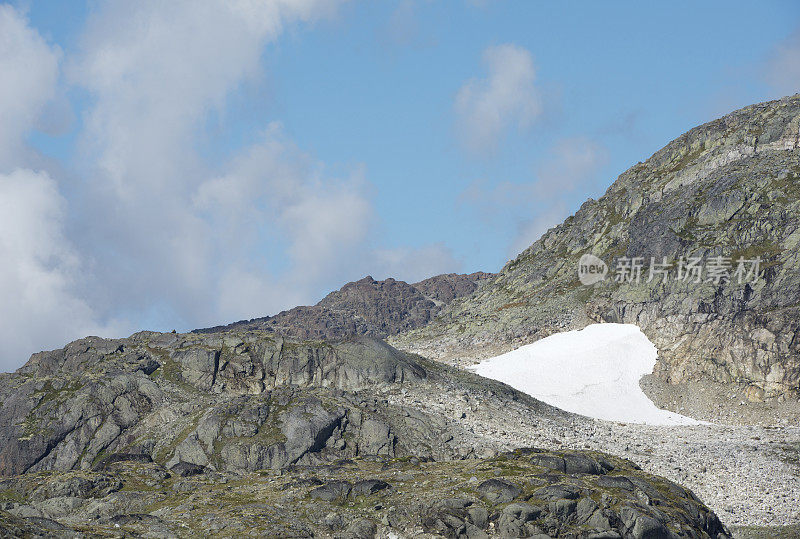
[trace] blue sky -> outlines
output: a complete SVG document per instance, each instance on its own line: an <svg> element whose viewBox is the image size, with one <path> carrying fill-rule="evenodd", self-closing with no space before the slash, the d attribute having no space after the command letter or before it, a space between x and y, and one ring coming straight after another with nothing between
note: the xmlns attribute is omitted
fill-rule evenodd
<svg viewBox="0 0 800 539"><path fill-rule="evenodd" d="M797 92L800 75L800 4L791 1L745 2L594 2L265 0L261 2L73 2L25 0L0 5L0 139L0 202L7 211L0 221L0 283L7 306L0 315L0 370L17 368L31 352L56 347L84 335L122 336L138 329L183 330L277 312L294 305L312 303L345 282L369 274L415 281L440 272L496 271L543 232L573 212L587 197L599 197L620 173L692 127L739 107Z"/></svg>

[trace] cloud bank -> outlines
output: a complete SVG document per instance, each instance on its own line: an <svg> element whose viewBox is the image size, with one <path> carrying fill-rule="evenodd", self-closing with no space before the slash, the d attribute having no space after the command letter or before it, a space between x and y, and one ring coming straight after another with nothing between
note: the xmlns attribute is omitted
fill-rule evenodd
<svg viewBox="0 0 800 539"><path fill-rule="evenodd" d="M6 172L11 168L25 164L30 153L24 143L25 137L34 127L46 105L55 95L59 72L60 51L56 47L52 47L33 29L29 25L24 15L9 5L0 5L0 78L3 82L0 87L0 171Z"/></svg>
<svg viewBox="0 0 800 539"><path fill-rule="evenodd" d="M64 223L67 205L55 181L47 172L30 168L37 160L35 152L27 146L26 139L57 92L61 51L50 45L30 26L24 14L8 5L0 5L0 96L0 229L0 298L4 299L0 313L0 370L9 370L22 364L32 352L60 345L76 336L114 329L109 325L99 324L93 310L80 296L84 268L80 255L65 234Z"/></svg>

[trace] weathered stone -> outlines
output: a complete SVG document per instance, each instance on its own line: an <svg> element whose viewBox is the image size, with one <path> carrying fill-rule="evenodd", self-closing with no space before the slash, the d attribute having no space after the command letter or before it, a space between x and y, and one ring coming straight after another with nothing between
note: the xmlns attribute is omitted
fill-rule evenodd
<svg viewBox="0 0 800 539"><path fill-rule="evenodd" d="M96 471L101 471L118 462L122 462L126 461L148 463L152 462L152 458L149 454L141 453L114 453L98 461L93 468Z"/></svg>
<svg viewBox="0 0 800 539"><path fill-rule="evenodd" d="M620 509L620 517L625 527L625 535L635 539L670 539L670 534L668 528L660 521L644 513L636 508L627 506Z"/></svg>
<svg viewBox="0 0 800 539"><path fill-rule="evenodd" d="M208 471L202 476L177 479L154 488L141 486L142 470L158 466L153 463L118 461L112 468L127 489L110 492L101 499L104 474L92 472L37 472L0 481L0 508L18 517L53 518L83 528L111 526L117 534L161 536L206 535L249 535L361 537L376 536L379 522L381 536L404 535L424 533L448 537L582 537L647 537L667 529L680 530L687 537L726 539L730 536L712 512L677 484L637 471L625 460L592 453L593 458L606 460L617 472L626 474L635 491L619 489L613 494L596 484L605 477L552 471L553 489L537 491L527 500L493 504L471 494L476 487L470 479L475 471L497 469L501 463L506 471L489 483L503 492L511 485L523 484L541 469L529 461L530 451L519 450L481 461L473 459L426 463L418 477L393 489L376 477L384 473L396 478L395 472L417 469L422 464L388 457L341 459L333 464L292 466L280 471L261 471L236 475ZM31 501L32 492L42 493L46 487L55 492L79 492L81 496L57 496ZM636 495L662 492L662 498L651 497L653 505L642 505ZM550 452L561 457L575 452ZM73 479L90 479L91 486Z"/></svg>
<svg viewBox="0 0 800 539"><path fill-rule="evenodd" d="M198 475L202 474L205 470L204 466L187 462L180 462L169 468L176 476L181 477L189 477L194 475Z"/></svg>
<svg viewBox="0 0 800 539"><path fill-rule="evenodd" d="M375 523L368 519L360 519L351 523L346 529L342 537L344 539L373 539L376 535L377 531L377 527Z"/></svg>
<svg viewBox="0 0 800 539"><path fill-rule="evenodd" d="M503 509L497 522L497 530L501 537L528 537L532 535L531 530L528 526L528 523L537 519L541 516L543 512L541 508L525 503L513 503L508 505Z"/></svg>
<svg viewBox="0 0 800 539"><path fill-rule="evenodd" d="M58 497L95 498L101 498L119 490L124 486L118 478L103 474L86 474L85 476L73 475L62 477L56 476L51 479L31 493L31 499L37 501Z"/></svg>
<svg viewBox="0 0 800 539"><path fill-rule="evenodd" d="M477 490L485 499L494 504L508 503L520 495L522 490L519 486L506 480L498 479L490 479L483 482L477 486Z"/></svg>
<svg viewBox="0 0 800 539"><path fill-rule="evenodd" d="M532 493L533 497L542 500L558 500L562 499L575 500L580 496L580 489L573 486L565 485L551 485L537 489Z"/></svg>
<svg viewBox="0 0 800 539"><path fill-rule="evenodd" d="M362 480L358 481L354 484L351 492L351 496L366 496L374 494L385 489L390 488L390 485L385 481L374 479L369 479L367 480Z"/></svg>
<svg viewBox="0 0 800 539"><path fill-rule="evenodd" d="M327 501L346 498L351 492L352 488L352 484L346 481L332 481L312 490L309 494L311 498Z"/></svg>

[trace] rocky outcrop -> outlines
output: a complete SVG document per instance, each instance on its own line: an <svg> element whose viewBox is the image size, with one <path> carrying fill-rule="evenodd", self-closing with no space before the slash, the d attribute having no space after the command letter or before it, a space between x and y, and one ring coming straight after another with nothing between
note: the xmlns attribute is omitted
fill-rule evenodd
<svg viewBox="0 0 800 539"><path fill-rule="evenodd" d="M632 462L595 452L545 452L535 449L522 449L484 459L421 463L417 460L384 456L312 466L294 466L279 473L265 471L243 474L211 472L185 476L152 463L121 461L111 464L117 483L110 488L108 475L94 472L33 473L0 481L0 524L23 533L33 533L47 525L62 532L76 530L100 536L203 536L352 537L365 538L403 536L469 537L704 538L724 539L730 536L715 514L686 489L664 479L644 473ZM549 464L573 462L578 458L582 471L567 472Z"/></svg>
<svg viewBox="0 0 800 539"><path fill-rule="evenodd" d="M197 330L198 334L225 331L231 329L249 329L270 330L282 335L305 339L340 339L348 336L361 335L383 338L404 331L422 327L431 321L443 307L457 298L473 293L480 283L492 275L478 272L469 275L447 274L436 276L414 284L410 284L390 278L383 281L377 281L368 276L358 281L349 283L340 289L329 294L314 306L303 306L284 311L274 316L238 322L230 325Z"/></svg>
<svg viewBox="0 0 800 539"><path fill-rule="evenodd" d="M800 382L800 155L800 95L745 108L687 132L645 161L625 171L599 200L588 200L573 216L549 231L472 294L452 301L432 324L389 339L395 346L440 358L471 357L482 358L557 332L605 321L638 324L660 350L656 374L670 383L707 379L741 386L751 399L797 399ZM706 265L717 256L728 260L730 280L714 280L706 271L700 281L676 279L678 261L698 257ZM578 261L589 253L602 259L609 267L609 278L587 287L578 281ZM638 258L644 263L639 283L614 281L617 266ZM738 280L733 274L739 259L752 260L761 259L757 279ZM672 265L669 281L658 273L649 281L650 261L663 262L664 256Z"/></svg>
<svg viewBox="0 0 800 539"><path fill-rule="evenodd" d="M448 429L442 420L392 406L360 391L423 382L429 374L415 358L368 337L334 343L296 341L261 332L212 335L142 333L120 340L86 338L59 350L35 354L23 368L0 379L0 476L43 470L91 469L108 463L113 455L131 455L171 465L184 462L216 469L255 470L362 455L400 455L453 456L456 450L440 445L440 432Z"/></svg>
<svg viewBox="0 0 800 539"><path fill-rule="evenodd" d="M449 459L492 454L496 446L476 440L475 434L458 420L405 403L402 394L411 389L429 394L457 392L477 401L491 399L524 403L532 414L560 425L575 423L571 416L500 384L395 349L368 336L336 341L301 341L262 331L231 331L211 334L138 333L126 339L87 338L71 343L62 349L36 354L17 373L0 375L0 476L51 470L103 470L119 461L153 462L171 468L181 465L212 471L248 471L327 463L346 458L373 456Z"/></svg>

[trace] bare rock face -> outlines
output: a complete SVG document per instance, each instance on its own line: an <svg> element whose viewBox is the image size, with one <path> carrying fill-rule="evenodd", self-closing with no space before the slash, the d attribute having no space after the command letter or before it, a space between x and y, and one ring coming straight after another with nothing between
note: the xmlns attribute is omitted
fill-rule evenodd
<svg viewBox="0 0 800 539"><path fill-rule="evenodd" d="M434 318L443 307L457 298L465 296L475 291L479 284L489 278L491 274L479 272L467 275L447 274L436 276L414 284L410 284L390 278L383 281L377 281L368 276L358 281L348 283L339 290L331 293L314 306L301 306L280 313L274 316L238 322L227 326L220 326L195 331L201 333L219 332L231 329L253 329L270 330L282 335L305 339L340 339L347 336L364 335L380 338L425 326Z"/></svg>
<svg viewBox="0 0 800 539"><path fill-rule="evenodd" d="M797 399L800 382L800 147L800 95L750 106L687 132L643 162L625 171L599 200L588 200L573 216L548 232L469 296L456 299L441 311L437 320L424 327L390 338L393 345L434 357L482 357L559 332L602 321L638 324L660 350L657 376L672 383L703 379L746 386L754 399ZM740 282L735 278L714 283L704 272L699 283L676 279L678 260L699 257L706 266L715 257L729 258L731 275L739 259L761 259L757 281ZM609 278L589 287L578 282L578 260L588 253L599 257L609 266ZM617 264L638 257L644 262L640 283L614 282ZM665 256L673 265L669 281L658 275L648 283L651 259L661 263Z"/></svg>
<svg viewBox="0 0 800 539"><path fill-rule="evenodd" d="M441 420L404 411L383 401L359 397L359 391L423 382L429 374L416 358L373 339L363 337L342 342L294 341L263 332L194 335L144 333L120 340L89 338L74 342L60 350L36 354L17 373L0 376L0 476L42 470L90 469L109 461L109 455L140 455L164 464L190 463L214 469L248 470L285 467L300 462L316 462L365 454L394 456L404 454L453 455L438 443L440 431L447 429Z"/></svg>

